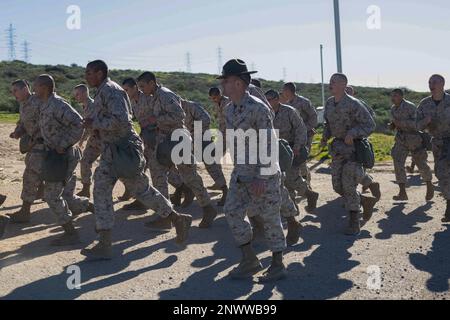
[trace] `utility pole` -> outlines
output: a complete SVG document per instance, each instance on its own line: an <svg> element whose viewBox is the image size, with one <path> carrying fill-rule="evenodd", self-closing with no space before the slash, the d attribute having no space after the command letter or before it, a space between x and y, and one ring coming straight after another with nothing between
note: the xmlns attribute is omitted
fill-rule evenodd
<svg viewBox="0 0 450 320"><path fill-rule="evenodd" d="M31 50L29 46L30 45L28 41L25 40L23 43L23 47L22 51L23 53L23 57L24 61L28 63L31 56L30 53Z"/></svg>
<svg viewBox="0 0 450 320"><path fill-rule="evenodd" d="M343 68L342 67L342 60L341 39L340 20L339 1L340 0L334 0L334 7L335 23L335 27L336 47L337 65L338 73L342 73Z"/></svg>
<svg viewBox="0 0 450 320"><path fill-rule="evenodd" d="M321 43L320 47L320 51L321 67L321 78L322 96L322 105L324 108L325 104L325 91L324 78L324 74L323 57L323 46Z"/></svg>
<svg viewBox="0 0 450 320"><path fill-rule="evenodd" d="M286 67L283 67L283 82L286 82L287 76L287 71Z"/></svg>
<svg viewBox="0 0 450 320"><path fill-rule="evenodd" d="M219 46L217 50L218 66L218 74L220 74L222 73L223 63L223 55L222 48Z"/></svg>
<svg viewBox="0 0 450 320"><path fill-rule="evenodd" d="M191 62L191 56L190 52L187 52L186 55L186 72L188 73L192 73Z"/></svg>
<svg viewBox="0 0 450 320"><path fill-rule="evenodd" d="M15 47L16 43L16 37L15 33L16 29L14 28L12 24L10 24L8 29L6 31L7 42L8 50L8 57L10 61L12 61L16 59Z"/></svg>

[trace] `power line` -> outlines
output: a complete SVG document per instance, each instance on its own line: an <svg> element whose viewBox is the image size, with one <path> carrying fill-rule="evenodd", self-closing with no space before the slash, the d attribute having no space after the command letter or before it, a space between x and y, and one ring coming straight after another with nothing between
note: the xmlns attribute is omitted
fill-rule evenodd
<svg viewBox="0 0 450 320"><path fill-rule="evenodd" d="M191 53L189 52L187 52L186 55L186 72L188 73L192 73L191 57Z"/></svg>
<svg viewBox="0 0 450 320"><path fill-rule="evenodd" d="M31 53L30 55L31 50L29 46L30 44L29 42L25 40L22 45L23 45L22 51L23 55L23 60L28 63L30 59L31 55Z"/></svg>
<svg viewBox="0 0 450 320"><path fill-rule="evenodd" d="M16 45L16 35L15 33L16 29L12 26L14 25L10 24L8 29L4 30L6 31L6 35L8 50L8 57L10 61L12 61L16 59L15 45Z"/></svg>

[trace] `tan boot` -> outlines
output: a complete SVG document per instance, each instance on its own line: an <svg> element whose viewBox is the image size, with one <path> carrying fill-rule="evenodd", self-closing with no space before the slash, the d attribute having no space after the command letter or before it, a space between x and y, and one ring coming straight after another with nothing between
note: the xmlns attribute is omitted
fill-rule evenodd
<svg viewBox="0 0 450 320"><path fill-rule="evenodd" d="M184 196L184 200L182 204L182 207L185 208L189 206L193 203L195 196L193 192L187 185L183 184L182 187L183 192Z"/></svg>
<svg viewBox="0 0 450 320"><path fill-rule="evenodd" d="M209 205L203 208L203 216L202 220L199 225L199 228L206 229L204 228L209 228L211 227L213 223L215 218L217 217L218 213L216 209L210 205Z"/></svg>
<svg viewBox="0 0 450 320"><path fill-rule="evenodd" d="M239 265L232 270L228 275L233 279L242 279L250 277L259 272L263 269L263 268L254 251L250 243L241 247L242 255L242 259Z"/></svg>
<svg viewBox="0 0 450 320"><path fill-rule="evenodd" d="M135 201L129 204L123 206L122 209L122 210L127 211L133 211L144 210L148 208L138 200L135 200Z"/></svg>
<svg viewBox="0 0 450 320"><path fill-rule="evenodd" d="M176 188L176 189L173 195L170 196L170 200L173 205L177 207L178 207L181 205L181 201L183 194L183 185L180 187Z"/></svg>
<svg viewBox="0 0 450 320"><path fill-rule="evenodd" d="M226 200L228 191L228 187L226 186L225 185L222 189L222 197L218 203L217 202L217 206L222 207L225 205Z"/></svg>
<svg viewBox="0 0 450 320"><path fill-rule="evenodd" d="M2 216L4 215L0 216L0 240L3 237L6 230L8 223L9 225L10 218L7 216Z"/></svg>
<svg viewBox="0 0 450 320"><path fill-rule="evenodd" d="M426 201L431 201L434 197L434 192L435 192L433 184L431 181L429 181L425 184L427 184L427 190L426 197Z"/></svg>
<svg viewBox="0 0 450 320"><path fill-rule="evenodd" d="M288 233L286 237L286 241L288 246L292 246L298 243L300 235L300 231L302 227L300 223L294 218L296 217L289 217L287 218L288 226Z"/></svg>
<svg viewBox="0 0 450 320"><path fill-rule="evenodd" d="M111 230L105 230L103 231L99 231L99 236L98 241L95 245L93 244L86 248L81 250L81 254L85 256L89 260L108 260L112 259L112 247Z"/></svg>
<svg viewBox="0 0 450 320"><path fill-rule="evenodd" d="M273 253L271 266L264 272L262 276L258 279L260 283L264 283L273 282L280 280L286 277L287 275L287 271L283 263L283 257L282 252L276 252L278 253Z"/></svg>
<svg viewBox="0 0 450 320"><path fill-rule="evenodd" d="M393 200L396 201L406 201L408 200L408 196L406 192L406 185L404 184L399 184L399 188L400 190L398 195L393 197Z"/></svg>
<svg viewBox="0 0 450 320"><path fill-rule="evenodd" d="M5 195L1 195L0 193L0 206L3 205L4 201L5 202L7 198Z"/></svg>
<svg viewBox="0 0 450 320"><path fill-rule="evenodd" d="M172 216L172 222L175 228L177 236L176 237L176 243L180 245L183 245L186 241L188 237L189 233L192 223L192 216L186 214L172 213L171 218Z"/></svg>
<svg viewBox="0 0 450 320"><path fill-rule="evenodd" d="M69 222L64 225L62 225L63 230L64 228L64 233L59 237L51 241L51 246L69 246L76 245L80 243L79 235L72 223L73 222Z"/></svg>
<svg viewBox="0 0 450 320"><path fill-rule="evenodd" d="M22 224L29 223L31 219L31 211L30 213L31 207L31 203L25 202L23 202L21 209L17 212L10 214L8 214L11 219L10 222L14 224Z"/></svg>
<svg viewBox="0 0 450 320"><path fill-rule="evenodd" d="M362 196L361 194L361 205L363 209L363 218L365 221L369 221L372 217L374 209L375 206L378 201L376 198L372 197Z"/></svg>
<svg viewBox="0 0 450 320"><path fill-rule="evenodd" d="M170 217L165 218L157 217L155 220L145 223L145 227L146 227L153 231L162 232L169 232L172 228L172 221Z"/></svg>
<svg viewBox="0 0 450 320"><path fill-rule="evenodd" d="M319 194L318 193L311 190L307 190L306 195L305 193L307 200L307 205L305 208L305 209L308 213L312 213L316 208L317 207L317 203L319 196Z"/></svg>
<svg viewBox="0 0 450 320"><path fill-rule="evenodd" d="M349 226L345 233L346 235L351 236L356 236L360 234L360 229L359 212L353 211L352 210L349 214Z"/></svg>
<svg viewBox="0 0 450 320"><path fill-rule="evenodd" d="M83 187L81 191L76 195L79 197L83 197L90 198L90 188L91 184L89 183L83 183Z"/></svg>
<svg viewBox="0 0 450 320"><path fill-rule="evenodd" d="M381 199L381 195L380 184L377 182L373 182L375 183L370 184L369 188L373 196L374 197L379 201Z"/></svg>

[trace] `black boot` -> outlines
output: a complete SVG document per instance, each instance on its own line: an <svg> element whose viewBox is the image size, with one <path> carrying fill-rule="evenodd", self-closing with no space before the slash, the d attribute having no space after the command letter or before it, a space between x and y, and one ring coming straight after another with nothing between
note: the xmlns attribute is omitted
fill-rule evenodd
<svg viewBox="0 0 450 320"><path fill-rule="evenodd" d="M404 183L400 183L402 184L399 184L399 193L398 195L393 197L393 200L398 201L406 201L408 200L408 196L406 192L406 185Z"/></svg>
<svg viewBox="0 0 450 320"><path fill-rule="evenodd" d="M83 183L83 187L81 191L77 194L77 196L82 197L90 198L90 188L91 184L89 183Z"/></svg>
<svg viewBox="0 0 450 320"><path fill-rule="evenodd" d="M228 187L226 186L225 185L222 189L222 197L218 203L217 202L217 206L222 207L225 205L226 200L228 191Z"/></svg>
<svg viewBox="0 0 450 320"><path fill-rule="evenodd" d="M16 224L22 224L30 222L31 218L31 211L30 213L31 207L31 203L26 202L24 201L22 206L21 209L17 212L8 215L11 219L10 222Z"/></svg>
<svg viewBox="0 0 450 320"><path fill-rule="evenodd" d="M355 211L350 211L349 216L349 226L345 234L349 236L356 236L360 234L360 229L359 212Z"/></svg>
<svg viewBox="0 0 450 320"><path fill-rule="evenodd" d="M263 269L263 268L254 251L252 247L251 243L241 246L242 259L239 265L232 270L229 274L232 279L242 279L250 277L259 272Z"/></svg>
<svg viewBox="0 0 450 320"><path fill-rule="evenodd" d="M282 279L286 277L287 273L286 269L283 263L283 253L281 252L274 252L272 258L272 262L270 267L265 271L261 277L259 277L259 282L264 283L277 281Z"/></svg>

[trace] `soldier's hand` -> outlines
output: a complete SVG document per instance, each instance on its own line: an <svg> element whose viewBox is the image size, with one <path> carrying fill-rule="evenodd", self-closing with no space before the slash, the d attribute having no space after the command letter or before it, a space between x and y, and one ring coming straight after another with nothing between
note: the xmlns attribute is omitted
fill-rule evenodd
<svg viewBox="0 0 450 320"><path fill-rule="evenodd" d="M18 133L14 132L12 132L9 137L12 139L19 139L19 137Z"/></svg>
<svg viewBox="0 0 450 320"><path fill-rule="evenodd" d="M82 141L81 140L78 144L79 147L82 148L83 148L84 142Z"/></svg>
<svg viewBox="0 0 450 320"><path fill-rule="evenodd" d="M390 130L395 130L396 126L394 123L389 123L388 126Z"/></svg>
<svg viewBox="0 0 450 320"><path fill-rule="evenodd" d="M345 138L345 144L349 145L353 145L353 141L354 139L352 135L348 134L347 135Z"/></svg>
<svg viewBox="0 0 450 320"><path fill-rule="evenodd" d="M266 187L266 183L264 180L258 179L256 179L251 183L250 188L251 191L254 196L259 197L263 194L265 193Z"/></svg>
<svg viewBox="0 0 450 320"><path fill-rule="evenodd" d="M92 127L93 121L93 119L91 118L87 118L85 119L84 119L83 123L83 127L87 129Z"/></svg>

